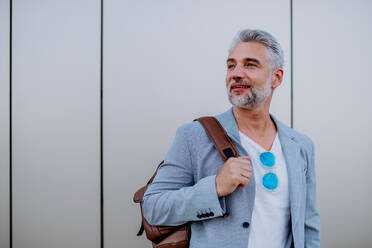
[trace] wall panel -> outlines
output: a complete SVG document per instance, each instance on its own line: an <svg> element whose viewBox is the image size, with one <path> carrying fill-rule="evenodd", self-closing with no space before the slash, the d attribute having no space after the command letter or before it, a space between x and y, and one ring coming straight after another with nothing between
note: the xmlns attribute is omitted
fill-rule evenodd
<svg viewBox="0 0 372 248"><path fill-rule="evenodd" d="M0 78L0 247L3 248L9 247L9 223L9 179L9 168L10 163L9 158L9 117L9 86L10 88L9 79L9 62L9 39L10 5L8 0L0 0Z"/></svg>
<svg viewBox="0 0 372 248"><path fill-rule="evenodd" d="M57 1L31 0L33 1L14 1L13 30L13 85L14 89L13 100L13 137L14 181L13 196L14 248L34 248L99 247L100 227L100 104L100 1L79 0Z"/></svg>
<svg viewBox="0 0 372 248"><path fill-rule="evenodd" d="M282 43L286 56L286 70L284 82L274 95L272 112L286 123L290 124L290 26L289 1L234 1L233 3L224 1L131 1L105 0L104 8L104 142L105 248L120 247L146 247L150 245L143 237L139 238L135 236L140 221L138 206L131 202L134 191L146 182L169 148L178 126L195 118L204 115L218 114L230 107L225 91L225 78L227 50L234 34L242 28L259 28L269 31Z"/></svg>
<svg viewBox="0 0 372 248"><path fill-rule="evenodd" d="M372 169L370 162L372 132L371 130L372 114L371 110L372 102L370 95L372 88L370 73L372 65L372 50L371 45L372 39L371 18L372 5L370 1L302 1L294 2L294 127L309 135L314 140L316 147L316 165L318 180L318 196L321 219L323 247L370 247L372 242L371 229L372 231L371 216L372 201L369 188Z"/></svg>

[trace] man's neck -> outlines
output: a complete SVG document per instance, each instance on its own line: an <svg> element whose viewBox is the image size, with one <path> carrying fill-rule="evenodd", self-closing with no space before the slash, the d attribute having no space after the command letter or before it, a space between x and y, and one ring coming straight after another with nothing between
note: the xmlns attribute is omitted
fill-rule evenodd
<svg viewBox="0 0 372 248"><path fill-rule="evenodd" d="M269 113L269 109L265 106L252 110L250 110L234 106L233 109L234 116L236 120L238 127L239 131L240 131L251 137L260 138L264 138L269 134L276 133L276 129L275 125L271 119Z"/></svg>

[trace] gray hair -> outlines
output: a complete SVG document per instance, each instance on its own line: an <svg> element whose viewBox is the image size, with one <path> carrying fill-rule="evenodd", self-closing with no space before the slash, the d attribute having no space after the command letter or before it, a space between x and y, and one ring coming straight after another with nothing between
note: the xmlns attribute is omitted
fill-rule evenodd
<svg viewBox="0 0 372 248"><path fill-rule="evenodd" d="M277 41L272 35L267 32L261 30L255 29L256 30L248 29L244 29L237 33L235 37L234 37L228 52L231 53L231 52L235 46L242 42L251 42L249 41L261 43L267 47L271 58L271 61L274 67L273 69L279 68L283 68L284 64L283 51L280 45Z"/></svg>

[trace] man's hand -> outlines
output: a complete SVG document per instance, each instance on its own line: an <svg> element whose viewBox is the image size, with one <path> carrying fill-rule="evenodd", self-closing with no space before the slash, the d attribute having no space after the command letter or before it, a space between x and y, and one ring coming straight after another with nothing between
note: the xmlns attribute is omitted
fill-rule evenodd
<svg viewBox="0 0 372 248"><path fill-rule="evenodd" d="M239 187L240 188L245 187L249 182L252 175L252 171L250 158L247 155L246 157L230 158L224 163L216 177L216 188L218 197L222 197L232 193L234 191Z"/></svg>

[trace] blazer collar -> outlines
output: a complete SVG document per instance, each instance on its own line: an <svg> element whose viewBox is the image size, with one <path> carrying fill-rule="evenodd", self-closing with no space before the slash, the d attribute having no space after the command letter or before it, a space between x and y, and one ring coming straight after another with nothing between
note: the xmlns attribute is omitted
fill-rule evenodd
<svg viewBox="0 0 372 248"><path fill-rule="evenodd" d="M230 109L223 113L219 115L215 116L220 123L226 131L228 135L238 143L240 144L240 137L238 127L233 112L233 108L231 107ZM277 131L281 142L286 141L286 139L294 139L294 137L292 129L288 127L279 121L276 117L271 114L270 115L271 119L273 120L277 128Z"/></svg>

